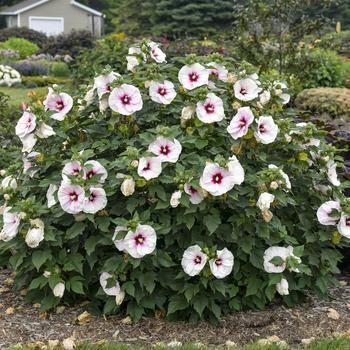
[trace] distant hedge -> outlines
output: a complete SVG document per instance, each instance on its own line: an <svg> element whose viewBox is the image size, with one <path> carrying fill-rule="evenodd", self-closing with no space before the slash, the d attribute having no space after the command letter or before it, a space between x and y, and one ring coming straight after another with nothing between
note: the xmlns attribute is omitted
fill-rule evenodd
<svg viewBox="0 0 350 350"><path fill-rule="evenodd" d="M10 38L15 37L25 39L37 45L41 48L45 46L48 41L48 37L44 34L40 32L30 29L26 27L14 27L12 28L1 29L0 32L0 42L4 42Z"/></svg>

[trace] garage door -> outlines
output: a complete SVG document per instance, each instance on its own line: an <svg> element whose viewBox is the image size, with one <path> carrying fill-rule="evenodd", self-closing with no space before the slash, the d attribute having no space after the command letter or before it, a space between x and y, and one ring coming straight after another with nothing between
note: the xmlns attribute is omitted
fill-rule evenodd
<svg viewBox="0 0 350 350"><path fill-rule="evenodd" d="M45 33L47 35L57 35L63 32L64 30L64 19L60 17L30 17L29 20L29 27L34 30Z"/></svg>

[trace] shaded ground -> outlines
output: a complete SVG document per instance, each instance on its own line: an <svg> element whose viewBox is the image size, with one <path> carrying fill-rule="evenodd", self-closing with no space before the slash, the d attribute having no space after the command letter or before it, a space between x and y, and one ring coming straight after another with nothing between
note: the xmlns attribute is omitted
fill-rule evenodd
<svg viewBox="0 0 350 350"><path fill-rule="evenodd" d="M224 318L219 328L204 322L197 326L191 326L181 322L173 323L152 318L143 319L136 325L124 324L121 317L110 317L106 319L94 317L86 325L78 325L75 320L84 310L84 306L66 309L60 314L54 312L48 315L46 319L40 319L38 310L31 305L24 304L21 296L10 291L10 287L6 286L6 280L11 275L5 270L0 270L0 349L15 344L68 338L75 334L77 341L117 341L135 344L151 344L176 340L183 342L194 342L199 341L205 344L223 344L228 340L241 344L275 335L291 344L299 343L302 339L314 337L324 337L337 333L350 332L350 286L346 285L330 291L330 298L324 302L311 297L308 302L300 306L288 309L282 306L275 306L268 310L243 312L237 313ZM329 307L337 311L335 319L329 318ZM6 315L9 307L14 307L14 314Z"/></svg>

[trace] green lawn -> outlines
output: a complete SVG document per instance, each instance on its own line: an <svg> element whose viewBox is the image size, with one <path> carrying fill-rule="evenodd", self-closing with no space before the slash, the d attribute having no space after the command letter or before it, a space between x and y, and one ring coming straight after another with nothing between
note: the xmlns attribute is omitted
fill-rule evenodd
<svg viewBox="0 0 350 350"><path fill-rule="evenodd" d="M248 345L244 347L228 347L224 346L216 347L207 347L196 345L186 345L179 347L155 346L145 346L141 347L137 346L132 346L116 344L100 345L90 345L86 344L77 346L75 350L147 350L151 349L158 350L172 349L183 350L206 350L221 349L244 350L281 350L285 349L294 350L350 350L350 339L340 338L333 338L335 339L320 340L313 343L307 346L287 347L281 347L277 345L261 346L254 344ZM33 347L13 347L8 350L22 349L26 350L33 349ZM56 350L61 350L61 348L56 348Z"/></svg>
<svg viewBox="0 0 350 350"><path fill-rule="evenodd" d="M10 96L10 104L15 107L19 106L22 102L30 102L30 98L26 95L30 92L34 91L41 100L44 96L46 96L48 90L46 87L34 88L26 88L4 87L0 87L0 92Z"/></svg>

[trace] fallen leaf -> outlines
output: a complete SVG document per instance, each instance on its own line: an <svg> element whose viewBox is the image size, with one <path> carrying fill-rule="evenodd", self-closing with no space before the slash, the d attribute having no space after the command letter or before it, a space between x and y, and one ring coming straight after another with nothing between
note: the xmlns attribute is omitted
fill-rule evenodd
<svg viewBox="0 0 350 350"><path fill-rule="evenodd" d="M350 304L346 304L347 309L350 310Z"/></svg>
<svg viewBox="0 0 350 350"><path fill-rule="evenodd" d="M338 320L340 318L340 314L335 309L331 308L328 309L328 315L327 313L328 318L330 318L334 320Z"/></svg>
<svg viewBox="0 0 350 350"><path fill-rule="evenodd" d="M348 283L346 282L348 281L342 280L340 281L339 282L340 286L347 286Z"/></svg>
<svg viewBox="0 0 350 350"><path fill-rule="evenodd" d="M8 307L10 308L7 308L5 312L7 314L5 315L10 315L14 314L15 310L13 307Z"/></svg>
<svg viewBox="0 0 350 350"><path fill-rule="evenodd" d="M225 346L229 348L233 348L237 347L237 344L235 342L228 340L225 342Z"/></svg>
<svg viewBox="0 0 350 350"><path fill-rule="evenodd" d="M48 347L50 348L54 348L59 346L59 340L48 340Z"/></svg>
<svg viewBox="0 0 350 350"><path fill-rule="evenodd" d="M37 303L36 303L32 305L34 306L32 307L36 308L40 308L41 304Z"/></svg>
<svg viewBox="0 0 350 350"><path fill-rule="evenodd" d="M83 313L79 315L76 319L76 322L80 325L84 325L90 322L90 321L92 317L90 313L86 311L83 312Z"/></svg>
<svg viewBox="0 0 350 350"><path fill-rule="evenodd" d="M62 314L65 310L65 306L58 306L56 309L56 314Z"/></svg>
<svg viewBox="0 0 350 350"><path fill-rule="evenodd" d="M9 278L5 279L3 283L4 283L4 285L8 286L12 286L14 284L14 280L12 278Z"/></svg>
<svg viewBox="0 0 350 350"><path fill-rule="evenodd" d="M315 341L315 338L313 337L310 338L302 339L301 342L303 345L308 345Z"/></svg>
<svg viewBox="0 0 350 350"><path fill-rule="evenodd" d="M130 316L129 316L125 317L125 318L121 320L121 323L125 325L130 325L132 324L132 320Z"/></svg>
<svg viewBox="0 0 350 350"><path fill-rule="evenodd" d="M117 339L119 335L120 331L121 330L117 330L113 333L112 338Z"/></svg>
<svg viewBox="0 0 350 350"><path fill-rule="evenodd" d="M76 347L75 340L73 337L69 337L71 338L67 338L63 340L62 344L64 349L67 350L72 350Z"/></svg>
<svg viewBox="0 0 350 350"><path fill-rule="evenodd" d="M48 313L46 312L40 312L39 315L39 319L44 320L46 320L48 315Z"/></svg>

